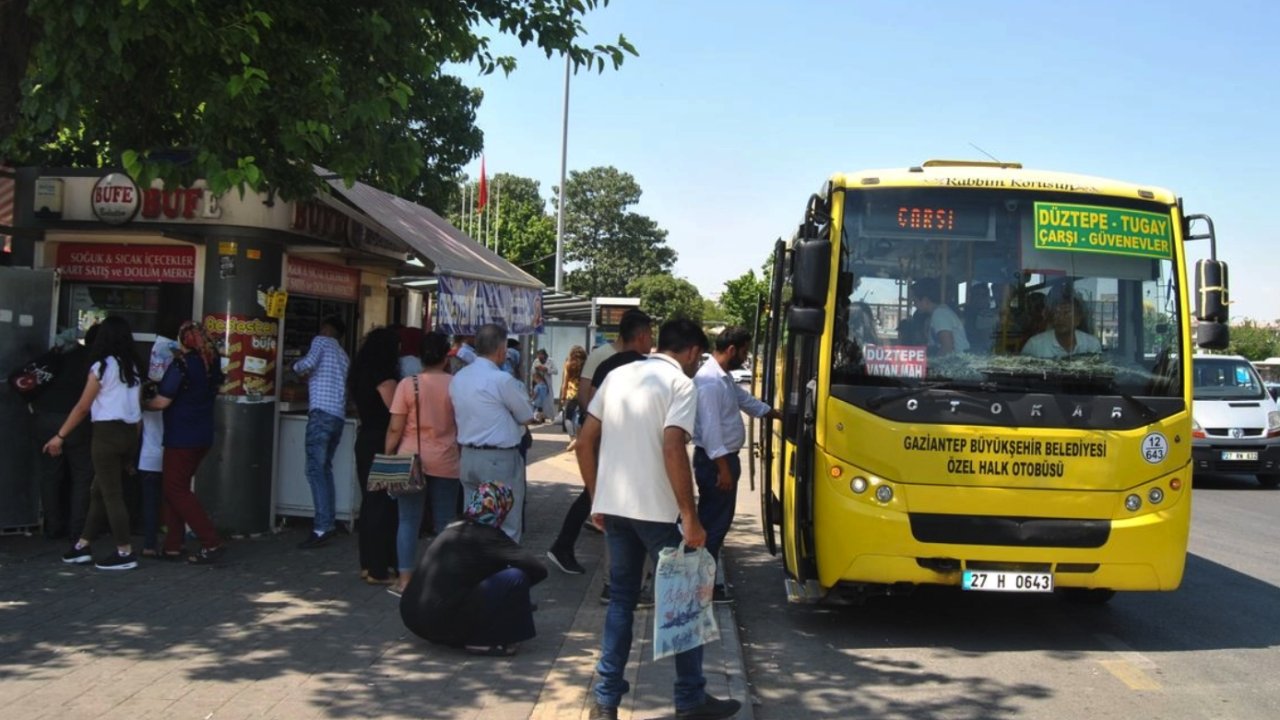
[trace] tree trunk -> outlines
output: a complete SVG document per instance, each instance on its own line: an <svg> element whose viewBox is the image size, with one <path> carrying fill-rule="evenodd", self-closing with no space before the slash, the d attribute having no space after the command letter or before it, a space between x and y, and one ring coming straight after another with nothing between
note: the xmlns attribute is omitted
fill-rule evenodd
<svg viewBox="0 0 1280 720"><path fill-rule="evenodd" d="M27 13L28 0L0 0L0 150L5 146L18 124L20 103L22 98L21 83L27 71L35 27Z"/></svg>

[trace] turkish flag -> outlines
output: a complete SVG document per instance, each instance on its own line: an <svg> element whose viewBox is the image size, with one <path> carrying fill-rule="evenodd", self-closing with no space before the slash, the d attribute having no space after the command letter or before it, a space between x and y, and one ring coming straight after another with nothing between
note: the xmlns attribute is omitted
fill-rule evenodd
<svg viewBox="0 0 1280 720"><path fill-rule="evenodd" d="M488 196L484 157L482 154L481 167L481 173L478 185L478 190L477 209L483 211L487 203Z"/></svg>

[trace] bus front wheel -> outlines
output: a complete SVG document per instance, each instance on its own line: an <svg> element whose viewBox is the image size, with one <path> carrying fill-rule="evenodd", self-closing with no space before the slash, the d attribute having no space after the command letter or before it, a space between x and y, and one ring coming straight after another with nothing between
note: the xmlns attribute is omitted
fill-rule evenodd
<svg viewBox="0 0 1280 720"><path fill-rule="evenodd" d="M1074 604L1087 605L1103 605L1110 601L1116 594L1114 590L1106 588L1062 588L1064 599Z"/></svg>

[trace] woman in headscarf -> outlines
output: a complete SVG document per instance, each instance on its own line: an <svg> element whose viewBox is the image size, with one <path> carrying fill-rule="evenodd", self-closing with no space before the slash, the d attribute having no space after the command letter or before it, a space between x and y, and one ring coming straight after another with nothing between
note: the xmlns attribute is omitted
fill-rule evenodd
<svg viewBox="0 0 1280 720"><path fill-rule="evenodd" d="M547 577L547 569L535 555L516 544L500 527L513 505L513 491L503 484L481 483L465 507L463 519L447 526L428 547L401 598L400 612L407 629L430 642L464 648L471 653L492 656L515 655L518 643L536 637L529 589Z"/></svg>
<svg viewBox="0 0 1280 720"><path fill-rule="evenodd" d="M200 324L187 320L178 330L178 347L173 361L163 375L154 398L146 404L148 409L163 410L163 426L162 494L164 502L164 523L167 529L161 557L174 560L182 556L186 526L190 526L201 543L201 550L186 557L190 564L209 564L219 559L225 551L224 543L191 487L191 480L214 441L214 402L224 380L219 354Z"/></svg>

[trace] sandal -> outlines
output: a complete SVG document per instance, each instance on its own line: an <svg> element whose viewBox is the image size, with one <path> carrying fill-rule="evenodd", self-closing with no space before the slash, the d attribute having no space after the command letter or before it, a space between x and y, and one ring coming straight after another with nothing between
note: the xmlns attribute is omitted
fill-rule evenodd
<svg viewBox="0 0 1280 720"><path fill-rule="evenodd" d="M195 554L187 556L187 560L188 564L197 565L203 565L212 564L218 561L225 552L225 546L221 546L214 548L203 548Z"/></svg>
<svg viewBox="0 0 1280 720"><path fill-rule="evenodd" d="M162 551L155 554L153 557L161 561L172 562L178 561L186 557L182 551L170 552L166 551Z"/></svg>

